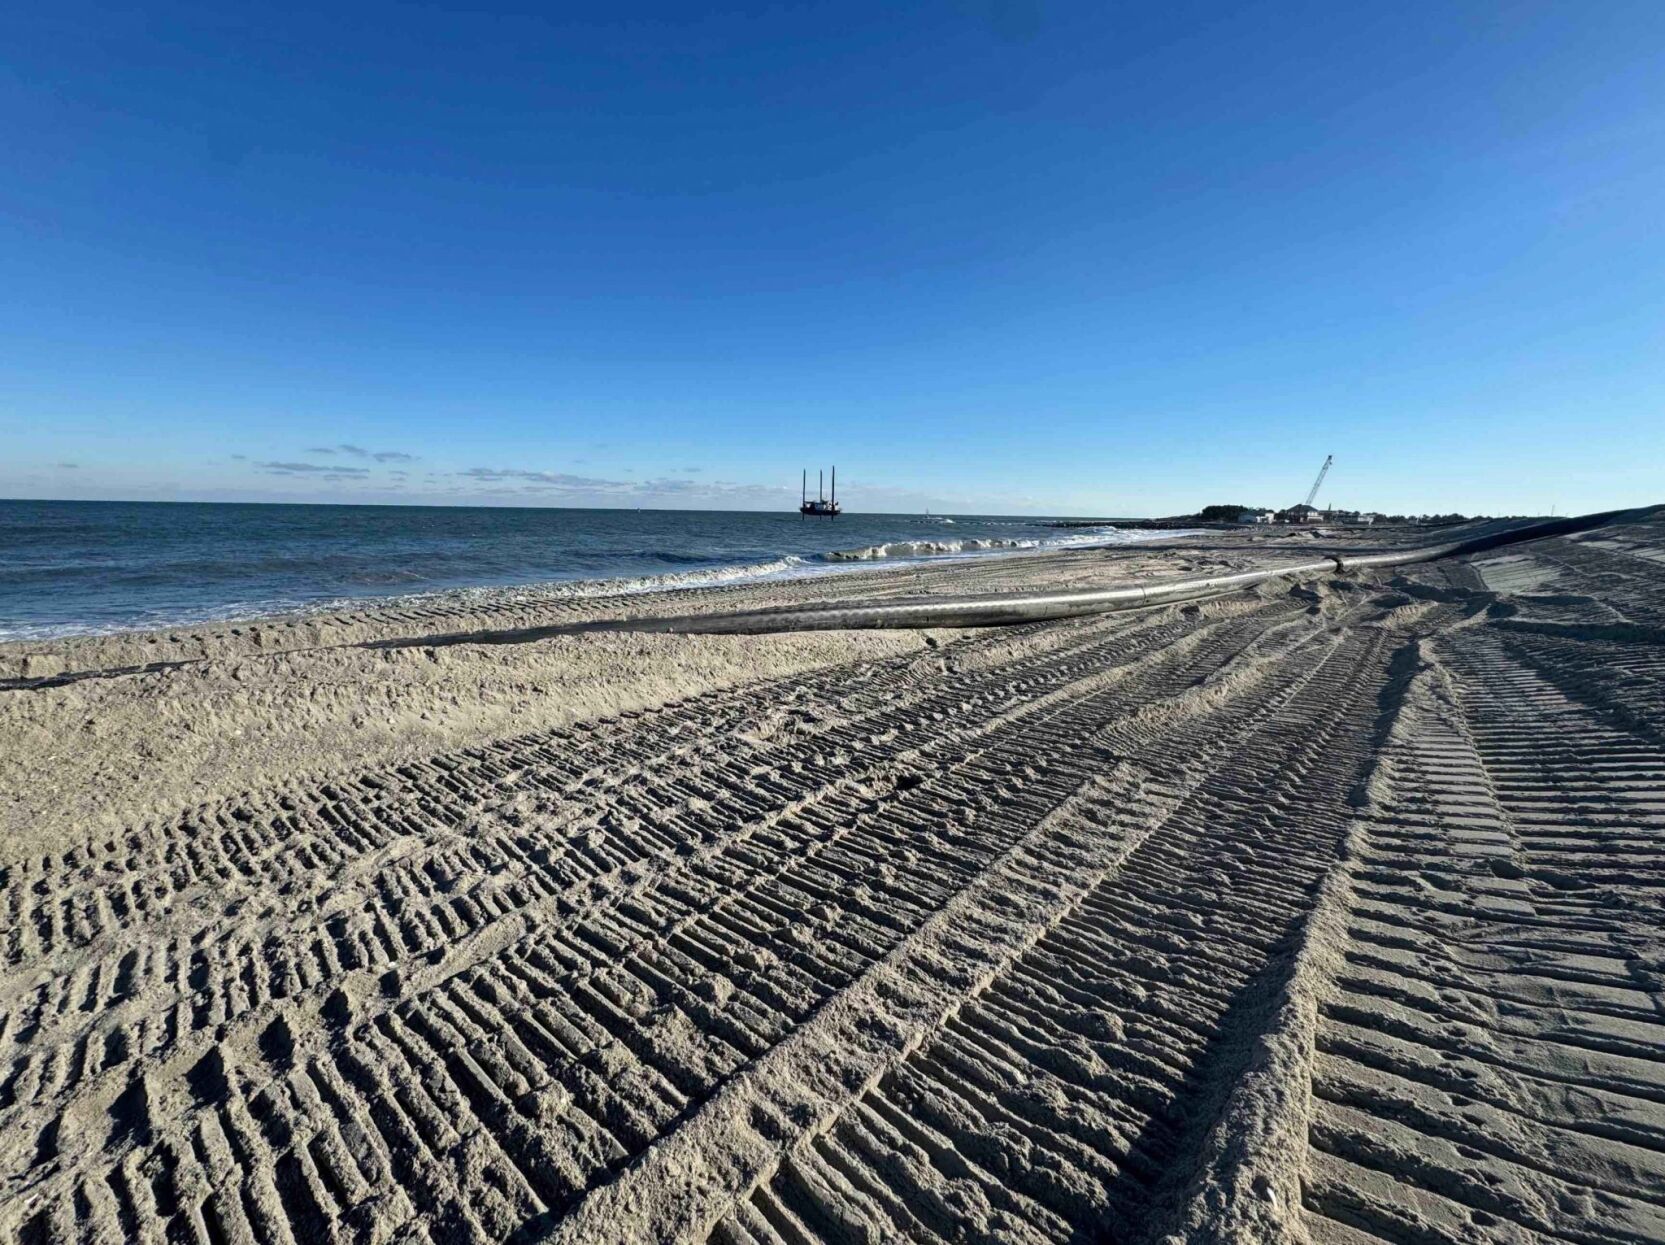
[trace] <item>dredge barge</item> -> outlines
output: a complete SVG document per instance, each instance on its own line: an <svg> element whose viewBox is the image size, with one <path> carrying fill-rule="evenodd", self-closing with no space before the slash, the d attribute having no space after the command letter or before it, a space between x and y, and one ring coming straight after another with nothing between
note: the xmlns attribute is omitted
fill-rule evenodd
<svg viewBox="0 0 1665 1245"><path fill-rule="evenodd" d="M801 492L800 515L804 517L818 517L837 518L842 510L836 500L836 465L832 469L832 493L830 499L826 493L826 482L825 473L818 471L818 496L814 499L807 497L807 469L803 473Z"/></svg>

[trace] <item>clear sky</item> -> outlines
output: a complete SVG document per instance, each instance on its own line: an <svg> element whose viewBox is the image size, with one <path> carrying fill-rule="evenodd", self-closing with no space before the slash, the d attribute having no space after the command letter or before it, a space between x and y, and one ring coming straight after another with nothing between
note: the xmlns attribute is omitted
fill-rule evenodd
<svg viewBox="0 0 1665 1245"><path fill-rule="evenodd" d="M836 462L851 508L1110 514L1183 512L1213 500L1282 505L1302 499L1325 453L1337 458L1322 502L1399 511L1563 512L1665 500L1665 12L1659 1L1151 3L699 4L97 5L7 5L0 79L0 496L782 507L801 468Z"/></svg>

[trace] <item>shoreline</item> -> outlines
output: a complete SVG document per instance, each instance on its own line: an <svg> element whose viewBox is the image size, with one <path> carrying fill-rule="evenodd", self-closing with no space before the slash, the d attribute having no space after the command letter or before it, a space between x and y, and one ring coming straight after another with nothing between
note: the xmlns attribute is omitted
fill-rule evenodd
<svg viewBox="0 0 1665 1245"><path fill-rule="evenodd" d="M744 562L644 575L552 579L520 583L460 585L383 595L333 597L295 606L236 605L128 626L87 624L0 629L0 677L5 677L8 659L96 641L144 640L165 634L296 625L315 619L410 610L473 611L562 605L567 603L792 582L806 582L1017 557L1046 557L1073 552L1122 548L1196 534L1201 528L1154 533L1113 528L1102 535L1091 537L1012 541L1008 547L981 538L895 541L807 557L787 554L759 562Z"/></svg>
<svg viewBox="0 0 1665 1245"><path fill-rule="evenodd" d="M19 600L16 619L0 619L0 653L6 646L206 628L350 613L373 609L421 608L473 601L488 607L497 603L630 595L725 584L819 577L881 567L1121 544L1146 538L1106 522L1080 523L1081 532L1050 534L1042 521L1002 516L958 516L967 529L956 528L956 517L933 516L922 531L916 516L854 516L855 520L893 521L897 534L883 535L884 529L858 529L851 537L873 543L839 545L834 524L825 529L827 547L808 550L783 547L771 552L735 550L732 557L705 551L693 535L686 553L656 553L655 558L670 565L647 571L627 565L630 555L599 553L576 543L559 556L575 560L615 557L617 565L534 575L509 572L476 576L437 574L433 586L388 583L394 576L419 577L397 564L411 552L389 550L385 571L369 572L359 591L335 586L316 593L307 590L330 582L330 574L321 565L316 585L295 584L287 594L268 598L237 598L229 582L220 586L229 599L152 607L147 616L31 621ZM479 534L481 560L489 563L494 552L491 537ZM1006 535L997 529L1030 529L1035 535ZM515 533L502 533L507 548L517 548ZM650 542L667 534L643 533L638 538ZM178 595L191 591L183 581L172 590ZM141 562L126 573L150 573ZM287 539L274 532L268 539Z"/></svg>
<svg viewBox="0 0 1665 1245"><path fill-rule="evenodd" d="M958 632L840 632L774 637L578 635L507 648L468 644L440 649L379 650L363 646L425 634L518 629L618 617L645 618L792 605L830 599L891 598L943 592L1004 591L1038 583L1062 588L1254 565L1273 552L1262 542L1183 539L854 567L851 573L592 596L449 598L412 607L370 602L369 608L176 629L0 645L0 680L48 680L102 670L132 672L47 686L0 688L0 734L16 742L0 761L0 793L12 792L10 807L0 807L0 834L54 834L72 825L117 824L122 817L164 811L171 792L225 793L248 781L321 773L320 756L350 755L367 763L419 756L509 730L560 726L605 711L643 710L669 700L788 672L906 653L924 654Z"/></svg>
<svg viewBox="0 0 1665 1245"><path fill-rule="evenodd" d="M1039 586L1065 591L1152 578L1250 569L1290 558L1359 547L1356 541L1206 533L1199 536L887 565L863 563L853 573L716 584L612 595L449 597L412 606L379 602L339 613L283 616L205 626L0 645L0 735L16 740L9 757L0 757L0 792L13 791L11 807L0 807L0 832L40 831L165 809L169 791L226 792L247 781L320 773L320 756L349 755L371 762L419 756L507 730L563 725L606 710L646 709L667 699L823 665L933 650L932 645L969 632L822 632L817 635L737 636L573 635L509 647L463 644L442 649L366 647L421 635L518 630L615 618L641 619L850 600L1011 591ZM120 672L113 677L74 678L88 672ZM27 682L65 680L31 690Z"/></svg>

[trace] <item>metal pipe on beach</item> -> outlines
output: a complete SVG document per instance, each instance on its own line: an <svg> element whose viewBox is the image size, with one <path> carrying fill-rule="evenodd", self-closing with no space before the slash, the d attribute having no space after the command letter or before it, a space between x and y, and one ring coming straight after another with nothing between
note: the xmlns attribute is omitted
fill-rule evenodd
<svg viewBox="0 0 1665 1245"><path fill-rule="evenodd" d="M1657 506L1550 520L1464 540L1407 550L1354 557L1338 554L1299 564L1214 577L1161 581L1082 592L1030 593L893 602L844 603L836 602L728 613L583 623L569 629L691 634L756 634L793 631L899 628L948 628L1010 625L1158 606L1223 596L1276 579L1394 567L1470 555L1528 541L1582 532L1610 524L1652 517L1665 508Z"/></svg>

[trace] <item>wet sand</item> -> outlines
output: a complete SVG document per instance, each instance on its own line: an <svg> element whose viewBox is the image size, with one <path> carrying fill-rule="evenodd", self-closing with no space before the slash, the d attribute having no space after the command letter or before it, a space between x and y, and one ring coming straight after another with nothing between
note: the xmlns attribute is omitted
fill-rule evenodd
<svg viewBox="0 0 1665 1245"><path fill-rule="evenodd" d="M0 1241L570 1240L1665 1241L1665 522L1648 521L1395 572L1313 578L1181 607L997 629L740 636L577 634L523 644L358 648L407 636L912 594L1092 587L1394 547L1406 534L1215 533L1132 548L1012 557L618 599L424 605L161 634L0 648L0 680L98 675L0 693Z"/></svg>

